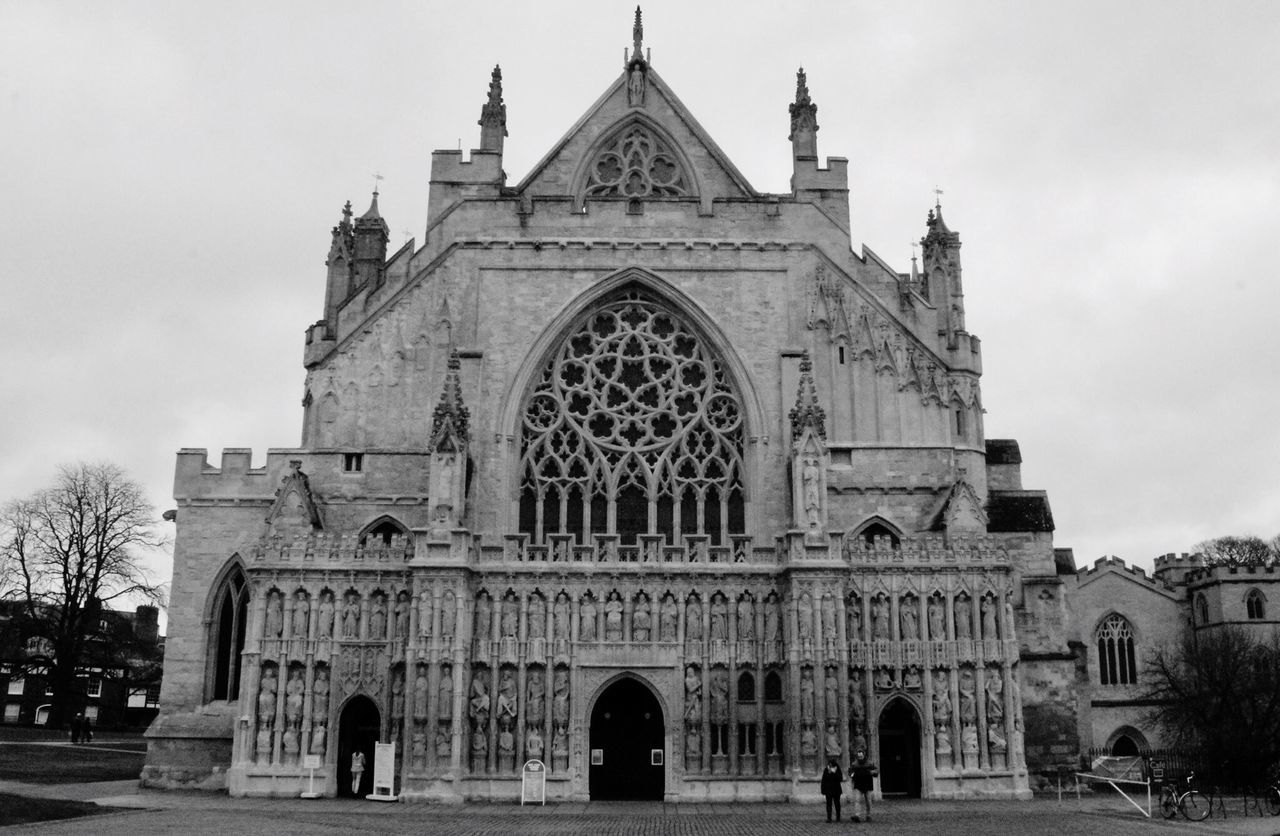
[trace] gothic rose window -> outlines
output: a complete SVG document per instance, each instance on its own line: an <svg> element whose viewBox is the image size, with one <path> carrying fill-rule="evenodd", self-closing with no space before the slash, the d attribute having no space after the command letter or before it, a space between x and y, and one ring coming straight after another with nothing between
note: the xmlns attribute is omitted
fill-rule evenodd
<svg viewBox="0 0 1280 836"><path fill-rule="evenodd" d="M621 132L597 157L591 166L585 191L586 197L620 197L633 198L687 196L690 192L686 179L675 155L644 127L637 125Z"/></svg>
<svg viewBox="0 0 1280 836"><path fill-rule="evenodd" d="M721 364L677 314L640 291L631 290L589 313L551 358L529 396L522 417L520 479L520 530L542 543L552 533L571 533L584 544L591 533L617 533L623 544L634 544L639 534L662 534L668 543L679 543L682 534L707 534L715 545L744 530L743 455L743 410Z"/></svg>

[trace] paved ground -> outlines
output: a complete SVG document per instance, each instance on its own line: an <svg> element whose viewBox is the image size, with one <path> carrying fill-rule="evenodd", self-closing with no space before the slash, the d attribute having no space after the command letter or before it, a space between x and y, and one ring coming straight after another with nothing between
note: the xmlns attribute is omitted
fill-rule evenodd
<svg viewBox="0 0 1280 836"><path fill-rule="evenodd" d="M1158 833L1280 835L1280 817L1242 817L1236 800L1228 809L1228 816L1198 824L1181 821L1148 820L1122 800L1113 797L1023 802L880 802L873 810L873 822L826 824L822 805L610 803L561 804L542 807L485 804L449 807L420 804L390 804L327 799L231 799L221 795L140 791L132 781L47 786L0 780L0 791L32 796L82 799L124 809L101 816L5 828L3 833L64 834L184 834L347 834L351 833L420 834L426 832L448 836L491 836L495 834L583 834L589 836L628 834L687 836L785 836L842 832L958 836L982 834L1062 834L1066 836L1123 836Z"/></svg>

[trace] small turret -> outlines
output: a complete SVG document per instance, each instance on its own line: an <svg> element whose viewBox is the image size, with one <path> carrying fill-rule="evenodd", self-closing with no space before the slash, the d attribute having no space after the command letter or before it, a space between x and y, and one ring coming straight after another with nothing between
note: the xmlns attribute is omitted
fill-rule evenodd
<svg viewBox="0 0 1280 836"><path fill-rule="evenodd" d="M480 150L503 154L504 138L509 135L506 128L506 111L503 99L501 67L496 65L492 72L487 101L483 107L478 124L482 127L481 133Z"/></svg>
<svg viewBox="0 0 1280 836"><path fill-rule="evenodd" d="M797 85L795 101L789 107L791 128L789 138L793 142L793 159L810 158L817 159L816 133L818 129L816 119L817 107L810 98L805 71L802 66L797 73Z"/></svg>
<svg viewBox="0 0 1280 836"><path fill-rule="evenodd" d="M354 286L373 289L381 286L385 277L385 267L389 234L389 227L378 211L378 193L375 189L370 209L354 222L353 238L354 242Z"/></svg>
<svg viewBox="0 0 1280 836"><path fill-rule="evenodd" d="M354 244L351 204L348 200L343 210L342 219L333 229L331 247L325 263L328 270L323 322L324 326L324 337L332 339L336 333L338 310L351 293L354 264L353 258Z"/></svg>
<svg viewBox="0 0 1280 836"><path fill-rule="evenodd" d="M927 233L921 240L925 270L922 284L923 294L939 311L939 336L945 336L946 347L951 350L958 349L961 335L967 335L964 319L964 306L960 256L959 251L961 245L959 235L949 229L943 219L941 207L939 202L927 217Z"/></svg>

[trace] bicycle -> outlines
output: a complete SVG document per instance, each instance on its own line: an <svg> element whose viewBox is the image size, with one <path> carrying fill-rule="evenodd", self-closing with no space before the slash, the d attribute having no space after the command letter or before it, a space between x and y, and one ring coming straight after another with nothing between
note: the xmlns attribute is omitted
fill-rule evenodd
<svg viewBox="0 0 1280 836"><path fill-rule="evenodd" d="M1280 783L1273 783L1265 789L1263 793L1269 813L1273 816L1280 815Z"/></svg>
<svg viewBox="0 0 1280 836"><path fill-rule="evenodd" d="M1160 806L1162 814L1165 819L1173 819L1179 811L1188 821L1203 821L1210 815L1211 809L1209 804L1199 792L1190 786L1195 776L1193 771L1185 778L1187 789L1180 794L1174 784L1165 784L1161 791Z"/></svg>

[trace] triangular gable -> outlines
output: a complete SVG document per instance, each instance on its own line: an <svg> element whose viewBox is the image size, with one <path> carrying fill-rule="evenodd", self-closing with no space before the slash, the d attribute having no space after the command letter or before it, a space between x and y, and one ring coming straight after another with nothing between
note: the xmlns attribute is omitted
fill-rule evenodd
<svg viewBox="0 0 1280 836"><path fill-rule="evenodd" d="M706 206L714 198L759 196L745 178L656 72L648 68L643 104L633 105L628 94L627 73L623 73L534 167L515 189L518 194L529 197L572 196L578 207L591 165L605 148L618 138L618 134L633 123L647 130L676 157L690 183L691 197L697 197Z"/></svg>
<svg viewBox="0 0 1280 836"><path fill-rule="evenodd" d="M988 519L976 490L962 477L956 481L946 495L935 507L930 516L929 530L954 532L986 532L988 523Z"/></svg>

